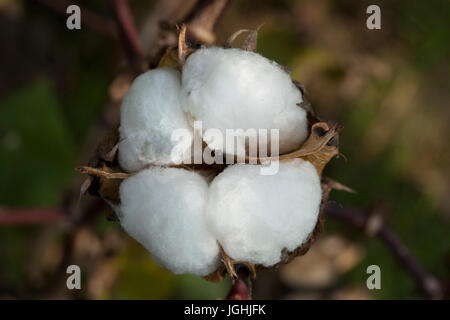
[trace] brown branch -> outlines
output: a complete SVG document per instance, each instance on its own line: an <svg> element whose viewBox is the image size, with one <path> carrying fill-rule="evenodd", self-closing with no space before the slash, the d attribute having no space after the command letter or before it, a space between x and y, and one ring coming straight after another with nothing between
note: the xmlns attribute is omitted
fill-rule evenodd
<svg viewBox="0 0 450 320"><path fill-rule="evenodd" d="M67 204L63 205L67 224L63 239L63 255L55 271L49 277L42 287L34 287L34 284L29 284L31 292L38 297L51 298L55 297L55 292L59 291L66 278L66 269L68 265L73 264L73 258L76 236L78 230L85 226L93 223L105 206L104 202L98 199L90 203L79 215L75 212L73 212L77 198L69 195Z"/></svg>
<svg viewBox="0 0 450 320"><path fill-rule="evenodd" d="M119 31L127 56L131 65L138 65L142 63L144 59L144 54L140 42L134 19L129 6L127 0L110 0L111 6L112 6Z"/></svg>
<svg viewBox="0 0 450 320"><path fill-rule="evenodd" d="M198 1L197 5L186 19L186 23L188 24L188 29L193 36L197 39L205 43L210 44L214 43L216 38L214 33L214 29L225 10L228 6L232 0L204 0L202 1Z"/></svg>
<svg viewBox="0 0 450 320"><path fill-rule="evenodd" d="M63 210L60 208L54 208L50 207L48 208L0 208L0 225L21 225L40 224L57 223L63 220L65 216Z"/></svg>
<svg viewBox="0 0 450 320"><path fill-rule="evenodd" d="M375 231L371 230L373 236L376 236L383 241L404 268L414 279L420 291L426 298L439 299L443 298L448 288L447 284L426 271L417 260L410 252L408 248L389 227L386 223L381 222ZM369 229L371 222L372 215L369 213L360 209L350 208L343 208L335 203L327 203L324 208L325 214L365 231Z"/></svg>
<svg viewBox="0 0 450 320"><path fill-rule="evenodd" d="M81 8L82 18L82 27L85 26L95 32L104 36L115 37L116 35L114 23L115 22L110 19L102 16L90 10L85 8ZM66 10L68 6L72 5L73 3L67 0L34 0L42 5L63 16L67 16Z"/></svg>

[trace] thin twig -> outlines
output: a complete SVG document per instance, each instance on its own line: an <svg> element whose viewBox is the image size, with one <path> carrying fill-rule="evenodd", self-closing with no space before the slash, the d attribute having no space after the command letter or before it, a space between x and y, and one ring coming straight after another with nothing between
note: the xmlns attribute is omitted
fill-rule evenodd
<svg viewBox="0 0 450 320"><path fill-rule="evenodd" d="M68 203L63 210L64 210L66 217L73 217L67 220L69 224L66 228L62 241L64 246L63 255L55 271L49 277L43 286L39 288L31 288L38 297L53 297L55 292L59 291L66 278L66 267L74 262L72 262L75 246L76 235L78 230L87 225L92 224L99 215L99 214L105 206L104 202L100 200L92 201L83 211L79 217L71 211L74 206L74 203ZM76 197L70 197L68 201L76 201Z"/></svg>
<svg viewBox="0 0 450 320"><path fill-rule="evenodd" d="M400 263L413 278L424 297L436 299L443 298L446 289L448 285L431 274L427 272L410 252L408 248L383 221L379 226L377 231L372 233L385 243ZM366 230L371 221L371 214L360 209L350 208L343 208L335 203L327 203L324 210L327 215L342 221L359 229Z"/></svg>
<svg viewBox="0 0 450 320"><path fill-rule="evenodd" d="M0 225L18 225L41 224L58 223L64 219L64 213L62 209L57 207L51 207L47 208L0 208Z"/></svg>
<svg viewBox="0 0 450 320"><path fill-rule="evenodd" d="M118 28L129 60L132 65L138 65L142 63L144 59L144 54L140 42L134 19L129 6L127 0L110 0L110 2L114 12Z"/></svg>

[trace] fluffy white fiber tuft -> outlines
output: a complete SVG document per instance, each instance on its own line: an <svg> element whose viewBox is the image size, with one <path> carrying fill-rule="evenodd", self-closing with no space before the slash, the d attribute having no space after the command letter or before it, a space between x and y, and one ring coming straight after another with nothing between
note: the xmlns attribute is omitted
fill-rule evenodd
<svg viewBox="0 0 450 320"><path fill-rule="evenodd" d="M171 152L177 142L171 141L172 134L175 129L186 129L192 131L188 123L186 116L181 107L180 96L180 73L172 68L159 68L146 72L135 79L123 100L121 108L121 118L119 152L119 162L122 168L128 171L136 171L148 164L167 164L172 163ZM175 158L183 159L189 154L192 141L185 141Z"/></svg>
<svg viewBox="0 0 450 320"><path fill-rule="evenodd" d="M306 112L296 104L302 102L302 95L292 82L290 77L279 65L256 53L234 48L226 49L215 47L211 47L198 50L190 55L183 67L182 82L183 107L197 120L202 120L204 129L213 128L220 129L224 134L226 129L280 129L280 153L285 153L297 149L305 139L307 135L307 123ZM209 147L230 152L235 152L235 150L227 150L222 145L211 142ZM241 139L241 143L245 146L245 142Z"/></svg>
<svg viewBox="0 0 450 320"><path fill-rule="evenodd" d="M300 159L296 159L285 162L280 162L279 172L274 175L260 175L260 166L243 164L230 166L214 179L210 186L207 221L213 233L228 255L235 260L270 266L280 262L282 249L292 251L306 241L316 225L322 194L319 177L315 168L311 163Z"/></svg>
<svg viewBox="0 0 450 320"><path fill-rule="evenodd" d="M188 273L203 276L208 274L217 269L219 262L219 248L216 240L207 229L205 218L205 208L208 190L208 186L204 178L198 174L182 169L157 167L144 170L122 182L120 189L121 206L119 211L121 223L124 229L150 252L155 262L177 274Z"/></svg>

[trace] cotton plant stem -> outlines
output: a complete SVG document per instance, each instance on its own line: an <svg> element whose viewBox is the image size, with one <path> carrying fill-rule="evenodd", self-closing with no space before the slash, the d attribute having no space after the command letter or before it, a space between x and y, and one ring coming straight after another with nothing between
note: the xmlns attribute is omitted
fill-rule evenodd
<svg viewBox="0 0 450 320"><path fill-rule="evenodd" d="M55 207L44 207L40 208L0 208L0 225L23 225L44 224L48 224L57 223L63 221L65 217L64 212L61 208Z"/></svg>
<svg viewBox="0 0 450 320"><path fill-rule="evenodd" d="M139 65L143 62L144 58L144 53L140 43L139 37L133 16L127 0L110 0L111 5L114 12L115 17L117 26L128 58L131 65Z"/></svg>
<svg viewBox="0 0 450 320"><path fill-rule="evenodd" d="M381 222L378 227L372 235L378 237L387 246L403 267L414 279L420 291L425 298L441 299L448 293L449 285L426 271L420 264L417 259L413 256L408 248L390 228L386 223ZM353 208L344 208L335 203L327 203L324 208L325 214L364 231L368 229L372 215L364 210Z"/></svg>

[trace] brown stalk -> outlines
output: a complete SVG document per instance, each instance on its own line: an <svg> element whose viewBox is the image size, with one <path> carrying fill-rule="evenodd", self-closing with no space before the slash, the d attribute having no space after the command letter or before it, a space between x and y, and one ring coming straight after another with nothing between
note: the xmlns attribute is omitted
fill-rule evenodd
<svg viewBox="0 0 450 320"><path fill-rule="evenodd" d="M48 208L0 208L0 225L19 225L40 224L44 224L57 223L63 221L65 217L62 209L57 207L50 207Z"/></svg>
<svg viewBox="0 0 450 320"><path fill-rule="evenodd" d="M409 249L391 229L386 223L382 222L376 231L372 235L377 237L388 247L405 271L410 274L415 281L418 288L425 298L440 299L449 294L450 284L439 279L425 270L411 253ZM337 204L329 202L325 206L324 211L326 215L337 219L347 224L364 231L366 230L370 222L371 214L363 210L355 208L344 208Z"/></svg>
<svg viewBox="0 0 450 320"><path fill-rule="evenodd" d="M144 54L142 49L132 13L127 0L110 0L111 5L116 19L116 24L120 34L127 56L131 65L135 66L139 66L144 60Z"/></svg>

